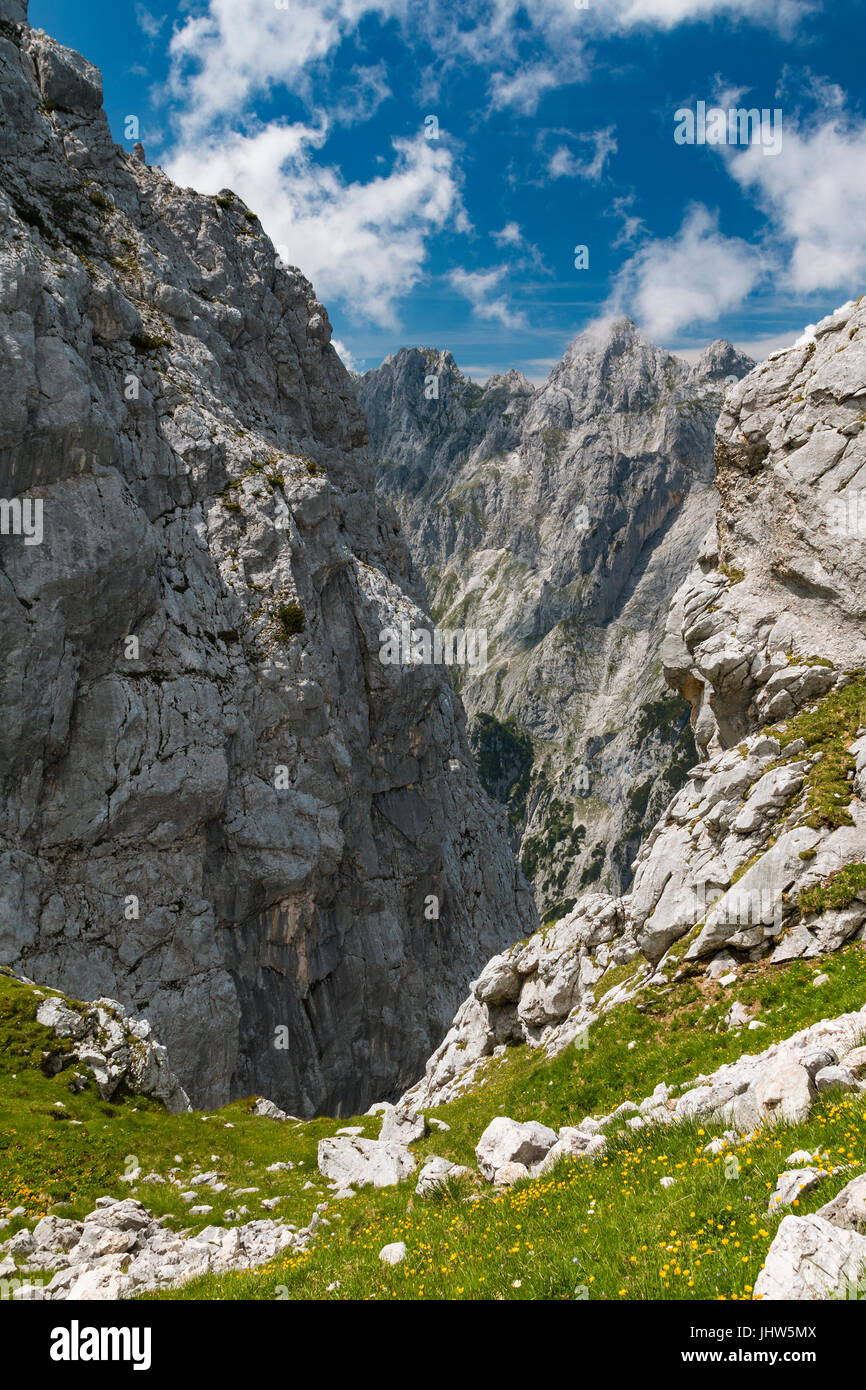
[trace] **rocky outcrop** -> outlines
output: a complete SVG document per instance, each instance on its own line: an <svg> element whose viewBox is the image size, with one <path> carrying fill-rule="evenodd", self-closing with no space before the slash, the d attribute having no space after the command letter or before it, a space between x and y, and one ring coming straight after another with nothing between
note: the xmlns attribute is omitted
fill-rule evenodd
<svg viewBox="0 0 866 1390"><path fill-rule="evenodd" d="M51 995L38 1006L35 1019L65 1042L64 1050L43 1057L43 1071L52 1075L76 1063L90 1072L103 1099L110 1100L121 1090L136 1095L148 1095L161 1102L170 1113L180 1113L191 1109L189 1100L169 1066L166 1051L154 1038L151 1026L146 1020L132 1019L117 1001L99 998L91 1005L72 1005L57 995Z"/></svg>
<svg viewBox="0 0 866 1390"><path fill-rule="evenodd" d="M114 144L102 109L99 71L24 22L23 4L0 7L0 496L0 610L5 652L0 681L0 959L79 998L110 997L155 1026L182 1085L199 1106L260 1092L293 1113L356 1111L411 1081L485 958L536 925L535 911L506 843L503 818L477 782L459 699L442 667L384 665L378 633L390 624L430 622L407 586L408 562L388 505L376 501L362 413L331 341L327 313L300 272L279 262L254 213L227 190L212 198L177 188L159 169Z"/></svg>
<svg viewBox="0 0 866 1390"><path fill-rule="evenodd" d="M708 536L697 565L673 605L663 657L670 680L687 692L693 706L696 743L703 754L729 748L755 727L785 719L828 691L842 673L862 668L866 659L864 560L866 537L862 499L866 445L863 433L866 386L866 306L858 300L831 314L785 351L774 354L728 393L717 427L716 481L722 499L717 528Z"/></svg>
<svg viewBox="0 0 866 1390"><path fill-rule="evenodd" d="M698 563L672 602L663 651L668 677L691 699L696 739L703 755L640 848L629 894L587 896L555 924L487 963L408 1100L425 1106L466 1089L488 1055L516 1041L557 1050L583 1035L599 1011L667 979L666 970L693 961L718 978L745 961L815 959L866 933L866 645L856 584L866 560L866 526L858 528L860 474L866 461L866 304L847 305L817 325L807 338L754 370L728 396L717 430L717 483L722 500L715 526L704 540ZM828 1055L816 1088L857 1080L857 1065L839 1078ZM824 575L819 591L802 580L809 568ZM808 465L816 450L828 466Z"/></svg>
<svg viewBox="0 0 866 1390"><path fill-rule="evenodd" d="M482 387L462 376L450 353L428 349L402 350L356 382L378 464L378 489L398 510L418 573L427 586L434 615L442 628L482 630L487 634L487 663L466 664L458 673L479 766L488 789L508 806L512 832L542 909L553 914L597 882L618 891L628 886L635 851L696 758L684 700L665 690L659 655L668 603L692 564L717 502L712 480L712 433L725 390L753 365L724 342L711 345L692 368L641 338L634 324L624 318L578 336L542 386L535 390L518 371L493 377Z"/></svg>
<svg viewBox="0 0 866 1390"><path fill-rule="evenodd" d="M180 1284L206 1273L219 1274L263 1264L284 1252L305 1250L319 1223L318 1214L302 1232L278 1220L259 1220L229 1227L208 1226L193 1236L174 1231L139 1202L130 1198L122 1200L102 1196L82 1222L49 1215L38 1222L33 1231L21 1230L5 1246L4 1278L14 1272L19 1282L12 1298L54 1301L117 1300ZM42 1271L47 1268L56 1271L47 1283L28 1280L28 1270Z"/></svg>

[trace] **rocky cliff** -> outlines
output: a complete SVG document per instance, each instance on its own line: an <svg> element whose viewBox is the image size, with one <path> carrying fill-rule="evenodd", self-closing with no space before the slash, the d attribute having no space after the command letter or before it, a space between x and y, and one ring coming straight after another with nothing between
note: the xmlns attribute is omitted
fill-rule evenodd
<svg viewBox="0 0 866 1390"><path fill-rule="evenodd" d="M599 1014L673 978L734 978L746 962L818 959L852 940L866 940L866 638L864 627L866 532L863 484L866 468L866 302L848 303L752 372L728 393L716 429L715 465L721 505L695 565L672 602L662 654L668 680L689 700L700 758L639 851L632 891L622 896L591 895L552 927L487 964L410 1099L430 1104L466 1089L486 1057L516 1041L558 1052L585 1033Z"/></svg>
<svg viewBox="0 0 866 1390"><path fill-rule="evenodd" d="M487 666L461 670L460 684L479 766L489 791L507 804L515 843L545 913L558 916L594 883L619 891L629 885L634 854L695 758L686 702L665 687L659 653L669 601L692 564L714 511L712 435L725 390L753 365L723 341L709 346L693 368L644 340L631 321L623 318L580 335L538 390L517 371L494 377L482 387L462 376L449 352L405 349L357 381L378 465L378 489L397 509L437 620L445 628L487 631Z"/></svg>
<svg viewBox="0 0 866 1390"><path fill-rule="evenodd" d="M383 665L378 633L390 624L428 622L407 582L407 561L390 508L376 502L363 415L331 341L327 313L300 272L280 264L254 213L227 190L212 198L182 189L111 139L97 69L28 25L21 0L0 2L0 497L0 617L4 654L0 679L0 960L77 997L110 996L154 1025L183 1087L198 1106L259 1090L296 1112L355 1110L412 1079L484 958L535 926L534 907L507 845L503 817L478 784L459 698L442 667Z"/></svg>

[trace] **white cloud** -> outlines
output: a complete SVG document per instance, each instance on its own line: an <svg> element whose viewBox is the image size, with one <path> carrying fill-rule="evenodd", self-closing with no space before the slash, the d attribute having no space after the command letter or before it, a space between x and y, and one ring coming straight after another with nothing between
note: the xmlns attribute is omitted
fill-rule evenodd
<svg viewBox="0 0 866 1390"><path fill-rule="evenodd" d="M384 326L394 326L398 302L419 282L427 256L426 237L450 224L460 231L465 225L459 186L452 155L442 143L423 139L395 140L391 172L365 183L344 181L338 170L317 164L310 155L325 140L326 128L272 123L251 136L231 132L184 147L166 162L171 178L210 193L229 186L257 211L265 229L277 247L286 247L290 262L300 265L324 299L339 298L352 314Z"/></svg>
<svg viewBox="0 0 866 1390"><path fill-rule="evenodd" d="M645 227L645 220L631 211L635 200L635 195L633 191L614 198L606 211L605 215L619 219L621 224L620 229L611 243L612 248L628 245L636 240Z"/></svg>
<svg viewBox="0 0 866 1390"><path fill-rule="evenodd" d="M166 19L165 15L158 18L151 13L144 4L138 3L135 6L135 15L137 24L148 38L155 39L159 36Z"/></svg>
<svg viewBox="0 0 866 1390"><path fill-rule="evenodd" d="M252 96L281 83L309 96L309 69L334 51L366 14L378 14L383 20L402 12L407 0L312 0L291 0L284 10L262 0L208 0L207 8L185 20L173 33L170 48L172 67L168 88L175 99L183 102L183 120L188 131L202 129L215 120L225 120L243 112Z"/></svg>
<svg viewBox="0 0 866 1390"><path fill-rule="evenodd" d="M499 247L510 246L520 247L523 244L524 238L518 223L512 221L507 223L499 232L490 232L493 239Z"/></svg>
<svg viewBox="0 0 866 1390"><path fill-rule="evenodd" d="M806 127L783 123L781 155L766 159L758 148L751 146L727 155L727 167L742 188L751 192L772 222L773 236L790 246L790 257L784 280L799 294L825 290L861 290L866 276L866 122L846 119L836 108L829 113L825 109Z"/></svg>
<svg viewBox="0 0 866 1390"><path fill-rule="evenodd" d="M681 24L723 17L787 31L814 6L809 0L590 0L587 10L577 10L572 0L473 0L472 6L454 5L451 0L287 0L283 9L271 0L203 0L203 4L177 24L170 45L171 67L169 93L182 104L188 129L202 129L212 122L244 112L252 97L282 83L309 101L311 70L328 59L368 16L399 23L407 44L429 43L442 71L469 63L488 71L492 108L511 107L530 115L546 92L581 80L588 75L587 42L592 38L644 28L669 30ZM143 27L159 24L141 4L138 18Z"/></svg>
<svg viewBox="0 0 866 1390"><path fill-rule="evenodd" d="M655 342L665 339L691 324L715 321L722 314L738 307L759 282L764 268L763 254L740 239L724 237L718 230L718 219L701 204L690 207L676 236L650 242L635 253L619 271L607 309L609 313L629 313Z"/></svg>
<svg viewBox="0 0 866 1390"><path fill-rule="evenodd" d="M511 107L526 115L534 114L543 96L549 91L579 81L588 74L578 45L573 52L566 51L558 60L542 61L528 65L517 62L513 70L500 70L493 73L490 82L492 108L497 109Z"/></svg>
<svg viewBox="0 0 866 1390"><path fill-rule="evenodd" d="M350 371L359 373L363 370L363 366L354 356L349 348L339 339L331 337L332 346L334 347L346 368Z"/></svg>
<svg viewBox="0 0 866 1390"><path fill-rule="evenodd" d="M718 17L748 21L760 27L776 29L784 33L791 32L808 12L817 6L809 0L601 0L601 24L612 29L628 29L644 26L667 30L684 23L712 20Z"/></svg>
<svg viewBox="0 0 866 1390"><path fill-rule="evenodd" d="M448 276L452 286L471 303L475 315L480 318L497 322L507 329L519 329L527 326L525 316L519 311L512 310L505 295L496 293L507 272L507 267L500 266L487 271L468 272L462 269L454 269Z"/></svg>
<svg viewBox="0 0 866 1390"><path fill-rule="evenodd" d="M603 175L606 162L617 150L617 143L614 133L615 127L612 126L577 137L582 141L591 142L594 146L594 152L591 158L580 160L564 145L560 145L549 159L548 172L551 178L576 177L594 182L599 181Z"/></svg>

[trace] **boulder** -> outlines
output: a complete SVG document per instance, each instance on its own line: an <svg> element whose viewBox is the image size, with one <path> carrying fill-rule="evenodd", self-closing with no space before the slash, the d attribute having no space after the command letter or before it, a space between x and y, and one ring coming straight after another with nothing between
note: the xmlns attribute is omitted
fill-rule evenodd
<svg viewBox="0 0 866 1390"><path fill-rule="evenodd" d="M833 1089L838 1089L844 1091L859 1091L863 1089L861 1083L843 1066L828 1066L818 1071L815 1076L814 1081L817 1091L822 1092Z"/></svg>
<svg viewBox="0 0 866 1390"><path fill-rule="evenodd" d="M256 1101L250 1113L255 1116L259 1117L268 1118L275 1121L285 1121L293 1118L267 1098L259 1097Z"/></svg>
<svg viewBox="0 0 866 1390"><path fill-rule="evenodd" d="M339 1188L373 1186L378 1188L397 1184L410 1176L416 1165L416 1160L408 1148L399 1143L353 1137L340 1137L322 1139L318 1146L318 1166L321 1174L339 1184Z"/></svg>
<svg viewBox="0 0 866 1390"><path fill-rule="evenodd" d="M761 1118L770 1122L780 1121L792 1124L802 1123L808 1118L816 1092L811 1078L806 1070L791 1055L782 1053L763 1068L754 1084L753 1093Z"/></svg>
<svg viewBox="0 0 866 1390"><path fill-rule="evenodd" d="M379 1138L383 1142L395 1142L399 1144L408 1145L424 1137L427 1130L427 1123L424 1116L407 1107L389 1107L383 1114Z"/></svg>
<svg viewBox="0 0 866 1390"><path fill-rule="evenodd" d="M405 1242L396 1242L385 1245L380 1251L378 1257L381 1262L392 1266L400 1263L406 1258L407 1252L407 1248Z"/></svg>
<svg viewBox="0 0 866 1390"><path fill-rule="evenodd" d="M866 1172L852 1179L834 1198L819 1209L816 1214L825 1220L841 1228L852 1230L866 1237Z"/></svg>
<svg viewBox="0 0 866 1390"><path fill-rule="evenodd" d="M418 1196L427 1196L441 1186L446 1180L470 1175L470 1170L464 1166L458 1165L442 1157L434 1156L426 1161L419 1175L415 1190Z"/></svg>
<svg viewBox="0 0 866 1390"><path fill-rule="evenodd" d="M786 1171L779 1175L775 1189L768 1202L768 1212L772 1215L779 1207L790 1205L802 1195L814 1189L829 1174L826 1170L809 1167L803 1167L793 1171Z"/></svg>
<svg viewBox="0 0 866 1390"><path fill-rule="evenodd" d="M533 1175L526 1165L516 1162L508 1162L495 1171L493 1181L495 1186L500 1187L510 1186L520 1180L529 1178Z"/></svg>
<svg viewBox="0 0 866 1390"><path fill-rule="evenodd" d="M511 1163L523 1164L527 1169L542 1160L557 1141L558 1136L555 1131L546 1126L534 1121L522 1123L500 1116L491 1121L480 1138L475 1150L480 1172L485 1179L493 1181L498 1171Z"/></svg>
<svg viewBox="0 0 866 1390"><path fill-rule="evenodd" d="M846 1070L857 1078L866 1080L866 1047L857 1047L845 1055L841 1060Z"/></svg>
<svg viewBox="0 0 866 1390"><path fill-rule="evenodd" d="M841 1228L818 1215L801 1217L789 1215L782 1220L755 1285L753 1297L757 1300L813 1301L848 1297L852 1287L857 1287L866 1274L866 1237Z"/></svg>

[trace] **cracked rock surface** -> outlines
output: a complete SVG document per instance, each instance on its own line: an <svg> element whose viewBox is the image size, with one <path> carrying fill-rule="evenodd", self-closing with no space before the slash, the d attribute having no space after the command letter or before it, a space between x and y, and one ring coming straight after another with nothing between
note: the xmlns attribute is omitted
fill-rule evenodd
<svg viewBox="0 0 866 1390"><path fill-rule="evenodd" d="M212 198L183 189L111 140L97 68L25 23L25 5L2 0L0 25L0 495L42 507L41 544L15 533L0 537L0 615L5 647L0 682L0 961L79 998L109 997L153 1024L192 1103L208 1106L257 1092L294 1114L354 1112L411 1082L476 972L493 952L535 927L535 909L507 846L502 815L479 787L458 696L443 669L383 666L378 632L391 623L428 621L408 580L408 561L390 508L376 501L362 412L331 341L327 312L300 271L281 266L255 215L227 190Z"/></svg>

